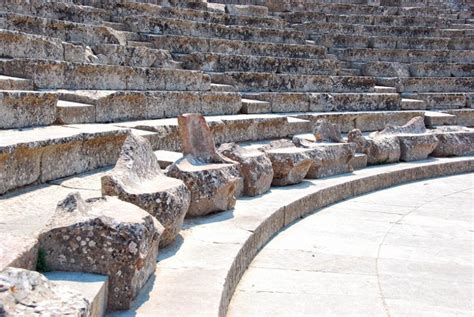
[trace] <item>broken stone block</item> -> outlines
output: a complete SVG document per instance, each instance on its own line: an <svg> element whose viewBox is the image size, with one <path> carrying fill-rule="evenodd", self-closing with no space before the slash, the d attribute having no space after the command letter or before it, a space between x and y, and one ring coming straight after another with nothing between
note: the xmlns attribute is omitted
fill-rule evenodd
<svg viewBox="0 0 474 317"><path fill-rule="evenodd" d="M44 264L49 270L83 272L100 274L109 276L108 305L108 310L117 310L128 309L132 301L148 279L155 272L159 241L163 228L155 218L145 211L134 205L120 200L115 197L94 198L84 201L79 193L72 193L59 203L54 216L39 237L40 250L44 252Z"/></svg>
<svg viewBox="0 0 474 317"><path fill-rule="evenodd" d="M294 147L289 147L275 148L267 150L265 152L271 161L274 173L272 185L278 186L282 186L300 183L306 176L313 162L313 160L307 155L307 150L293 146Z"/></svg>
<svg viewBox="0 0 474 317"><path fill-rule="evenodd" d="M0 316L75 316L86 317L90 315L90 304L84 296L76 292L65 287L61 287L50 281L40 273L23 269L15 268L6 268L0 272Z"/></svg>
<svg viewBox="0 0 474 317"><path fill-rule="evenodd" d="M431 134L405 134L397 136L399 140L401 153L400 158L401 161L413 161L426 159L434 150L438 144L438 140L436 136Z"/></svg>
<svg viewBox="0 0 474 317"><path fill-rule="evenodd" d="M249 196L256 196L267 192L270 188L273 178L273 174L272 163L265 153L254 149L245 149L234 143L227 143L220 146L218 150L221 154L235 161L240 163L240 170L242 177L243 175L244 183L243 194Z"/></svg>
<svg viewBox="0 0 474 317"><path fill-rule="evenodd" d="M314 142L298 137L294 137L293 142L298 146L307 149L307 154L312 160L312 164L306 176L306 178L312 179L326 177L354 171L350 162L354 157L356 149L356 145L349 143L320 143Z"/></svg>
<svg viewBox="0 0 474 317"><path fill-rule="evenodd" d="M120 156L113 170L101 178L102 186L102 194L110 196L118 196L119 199L133 204L147 211L153 216L164 226L164 230L160 239L160 247L164 247L174 241L180 230L190 203L190 193L185 184L180 180L165 176L160 168L158 160L153 151L150 142L142 137L130 134L124 143Z"/></svg>
<svg viewBox="0 0 474 317"><path fill-rule="evenodd" d="M418 134L425 133L426 129L423 116L418 116L413 118L404 125L402 126L391 125L387 125L386 128L381 131L374 133L374 135L385 135L408 134Z"/></svg>
<svg viewBox="0 0 474 317"><path fill-rule="evenodd" d="M233 208L237 197L239 197L243 187L243 180L240 176L239 165L238 163L222 156L216 150L212 134L203 116L199 114L185 114L178 117L179 132L182 145L182 149L184 157L168 167L166 171L166 175L182 180L191 192L191 201L187 216L200 216L219 211L224 211Z"/></svg>
<svg viewBox="0 0 474 317"><path fill-rule="evenodd" d="M331 123L325 120L318 120L313 130L313 133L315 137L315 141L318 142L337 142L335 143L343 142L340 131L337 126L337 125Z"/></svg>
<svg viewBox="0 0 474 317"><path fill-rule="evenodd" d="M440 157L461 156L474 154L474 130L462 127L455 128L447 127L440 127L431 132L438 138L438 144L430 156Z"/></svg>
<svg viewBox="0 0 474 317"><path fill-rule="evenodd" d="M348 133L348 142L356 144L356 152L366 154L367 156L367 162L369 165L399 162L401 153L399 140L394 136L379 136L371 139L364 137L359 129L354 129Z"/></svg>

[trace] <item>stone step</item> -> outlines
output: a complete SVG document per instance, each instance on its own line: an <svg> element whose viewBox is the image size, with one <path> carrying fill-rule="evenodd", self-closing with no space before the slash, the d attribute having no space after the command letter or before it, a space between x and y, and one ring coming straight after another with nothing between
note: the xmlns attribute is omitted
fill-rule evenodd
<svg viewBox="0 0 474 317"><path fill-rule="evenodd" d="M88 123L92 123L96 122L95 106L92 104L73 102L61 100L58 100L57 107L56 124L73 124Z"/></svg>
<svg viewBox="0 0 474 317"><path fill-rule="evenodd" d="M383 36L426 37L462 37L472 35L472 30L466 29L446 29L431 27L426 27L406 26L408 27L398 26L368 25L344 23L316 22L307 22L305 23L291 25L297 30L303 31L310 35L315 34L335 33L338 34L354 34L370 36Z"/></svg>
<svg viewBox="0 0 474 317"><path fill-rule="evenodd" d="M295 58L325 58L326 54L326 48L320 46L301 44L289 44L264 42L264 41L257 42L244 40L232 40L191 36L181 35L166 35L146 34L142 36L144 41L148 41L153 43L154 47L168 50L174 53L189 54L198 52L205 53L231 54L242 55L267 56Z"/></svg>
<svg viewBox="0 0 474 317"><path fill-rule="evenodd" d="M107 292L108 288L108 276L87 273L75 272L64 272L54 271L52 272L45 272L44 274L47 279L54 282L55 284L78 292L84 296L90 302L90 317L99 317L104 316L106 312L108 296Z"/></svg>
<svg viewBox="0 0 474 317"><path fill-rule="evenodd" d="M213 134L215 143L220 144L230 142L257 141L267 139L276 139L290 136L301 133L306 133L312 130L308 120L294 116L290 116L282 114L240 114L238 115L216 116L206 116L206 120ZM150 134L144 136L151 142L154 150L180 151L181 147L179 136L177 118L171 118L169 119L163 119L127 122L112 124L118 127L147 131Z"/></svg>
<svg viewBox="0 0 474 317"><path fill-rule="evenodd" d="M306 36L303 32L289 29L278 29L243 26L223 25L210 23L196 22L188 20L178 19L159 18L143 16L132 16L123 18L123 22L128 25L132 32L149 33L161 35L183 35L210 38L217 38L231 40L257 41L278 43L295 44L304 44Z"/></svg>
<svg viewBox="0 0 474 317"><path fill-rule="evenodd" d="M180 152L163 150L159 150L154 152L159 162L160 168L164 169L178 160L183 157L183 154Z"/></svg>
<svg viewBox="0 0 474 317"><path fill-rule="evenodd" d="M271 111L275 113L316 111L319 112L344 111L371 111L400 110L400 97L398 93L297 93L293 92L287 93L279 93L271 92L269 93L244 93L242 98L248 98L263 101L270 103Z"/></svg>
<svg viewBox="0 0 474 317"><path fill-rule="evenodd" d="M450 110L442 111L448 114L455 115L455 124L458 125L469 127L474 127L474 109L453 109L455 110Z"/></svg>
<svg viewBox="0 0 474 317"><path fill-rule="evenodd" d="M424 121L426 126L429 127L433 127L443 125L455 125L456 123L456 116L450 114L439 112L430 111L426 111L425 114Z"/></svg>
<svg viewBox="0 0 474 317"><path fill-rule="evenodd" d="M242 106L241 113L248 114L267 113L272 112L271 105L269 102L257 100L243 98L242 101Z"/></svg>
<svg viewBox="0 0 474 317"><path fill-rule="evenodd" d="M374 88L376 93L397 93L397 91L395 87L379 86L375 86Z"/></svg>
<svg viewBox="0 0 474 317"><path fill-rule="evenodd" d="M9 129L22 128L36 126L43 126L52 124L56 118L56 112L57 96L51 93L27 91L2 90L0 93L0 129Z"/></svg>
<svg viewBox="0 0 474 317"><path fill-rule="evenodd" d="M237 92L237 90L234 86L228 85L219 84L211 83L210 91L221 92Z"/></svg>
<svg viewBox="0 0 474 317"><path fill-rule="evenodd" d="M32 82L28 79L15 77L0 75L0 90L33 90L34 86Z"/></svg>
<svg viewBox="0 0 474 317"><path fill-rule="evenodd" d="M401 101L400 105L402 110L422 110L426 109L426 103L424 100L412 99L406 98L402 98Z"/></svg>
<svg viewBox="0 0 474 317"><path fill-rule="evenodd" d="M63 20L80 23L91 24L99 24L105 21L109 21L111 17L111 11L87 5L80 5L69 2L47 2L37 1L24 3L16 1L10 1L6 0L4 9L9 12L15 12L21 14L29 14L35 16L52 19Z"/></svg>
<svg viewBox="0 0 474 317"><path fill-rule="evenodd" d="M201 113L207 115L225 115L238 114L242 108L241 97L237 92L227 91L210 91L206 92L186 91L119 91L97 90L53 90L62 100L84 104L89 104L94 106L95 122L116 122L130 120L142 120L164 118L171 118L186 113Z"/></svg>
<svg viewBox="0 0 474 317"><path fill-rule="evenodd" d="M259 72L261 73L247 72L227 72L225 73L210 73L213 82L232 85L238 87L239 91L246 92L262 92L266 91L295 92L373 92L375 83L375 79L371 77L349 76L339 76L307 75L279 74Z"/></svg>
<svg viewBox="0 0 474 317"><path fill-rule="evenodd" d="M290 23L294 24L298 23L313 22L347 23L351 24L372 25L395 26L426 26L430 27L435 26L439 27L451 25L459 20L457 19L440 16L410 16L388 15L358 14L336 14L312 12L309 14L290 14L286 15L286 20Z"/></svg>
<svg viewBox="0 0 474 317"><path fill-rule="evenodd" d="M287 2L284 2L287 6L284 11L282 7L276 8L278 12L291 11L293 12L280 14L280 15L286 19L301 19L306 20L317 19L317 16L322 13L331 14L362 15L393 15L413 17L420 16L444 16L452 18L457 18L459 13L446 12L437 8L431 7L414 8L408 7L389 7L383 6L361 5L334 3L315 4L311 5L305 2L305 7L295 7Z"/></svg>
<svg viewBox="0 0 474 317"><path fill-rule="evenodd" d="M178 68L171 56L167 51L150 48L143 46L136 47L127 45L111 44L100 44L90 47L76 43L67 43L55 38L29 34L20 32L4 30L0 29L0 39L4 45L0 46L0 55L4 57L13 58L29 58L53 60L62 60L70 62L103 64L142 67L153 67Z"/></svg>
<svg viewBox="0 0 474 317"><path fill-rule="evenodd" d="M469 100L474 97L474 93L448 93L450 92L442 93L428 92L418 93L404 93L402 94L404 97L417 99L426 101L426 109L456 109L469 107Z"/></svg>
<svg viewBox="0 0 474 317"><path fill-rule="evenodd" d="M92 89L115 90L126 90L130 89L139 90L209 90L209 81L201 72L173 69L147 68L110 65L102 65L82 63L73 63L61 61L56 61L29 59L5 59L0 61L0 74L11 76L28 78L34 83L35 87L43 89Z"/></svg>
<svg viewBox="0 0 474 317"><path fill-rule="evenodd" d="M329 59L307 59L293 58L265 57L259 56L226 54L208 53L194 53L186 55L174 56L181 64L184 69L200 70L207 72L264 72L313 75L318 74L326 75L337 74L340 68L338 61Z"/></svg>
<svg viewBox="0 0 474 317"><path fill-rule="evenodd" d="M349 48L347 49L332 49L331 51L335 53L342 60L354 62L384 61L389 62L421 63L425 62L456 63L474 63L474 51L470 50L421 50L399 49L384 49L362 48Z"/></svg>
<svg viewBox="0 0 474 317"><path fill-rule="evenodd" d="M128 132L126 129L110 126L94 124L95 125L75 125L40 127L18 130L0 130L0 159L4 165L4 173L0 174L0 194L27 185L46 182L51 180L88 171L115 163L124 140Z"/></svg>
<svg viewBox="0 0 474 317"><path fill-rule="evenodd" d="M158 6L150 3L124 2L116 5L113 9L113 18L119 20L123 17L142 15L147 16L167 18L188 20L198 22L215 23L225 25L236 25L260 27L273 28L282 28L286 25L286 21L273 16L255 16L243 15L227 14L223 12L202 11L186 8L170 7Z"/></svg>
<svg viewBox="0 0 474 317"><path fill-rule="evenodd" d="M8 30L17 31L44 36L57 38L63 41L70 42L79 42L87 45L112 44L126 44L127 37L121 32L105 26L86 24L38 17L11 13L0 14L4 19L4 28Z"/></svg>
<svg viewBox="0 0 474 317"><path fill-rule="evenodd" d="M328 34L317 35L312 36L318 43L330 48L369 48L392 49L406 49L429 50L445 50L449 49L464 50L469 50L473 49L472 37L455 38L443 37L419 37L383 36L371 36L355 34Z"/></svg>
<svg viewBox="0 0 474 317"><path fill-rule="evenodd" d="M396 87L398 92L404 92L408 93L415 92L472 92L474 87L474 77L412 77L408 78L388 77L377 77L377 85L384 85Z"/></svg>
<svg viewBox="0 0 474 317"><path fill-rule="evenodd" d="M361 72L364 76L387 77L467 77L471 77L474 73L474 63L467 63L463 64L459 63L444 63L440 62L434 63L410 63L388 62L370 62L361 64Z"/></svg>

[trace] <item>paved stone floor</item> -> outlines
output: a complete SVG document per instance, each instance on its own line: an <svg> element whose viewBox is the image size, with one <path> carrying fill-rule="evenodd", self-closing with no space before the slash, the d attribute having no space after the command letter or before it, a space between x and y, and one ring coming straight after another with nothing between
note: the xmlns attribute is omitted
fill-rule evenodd
<svg viewBox="0 0 474 317"><path fill-rule="evenodd" d="M473 316L474 286L474 244L473 239L474 225L474 173L412 183L376 192L342 202L321 210L282 231L267 244L254 260L238 286L228 311L228 316L270 315L275 316L317 315L384 316Z"/></svg>

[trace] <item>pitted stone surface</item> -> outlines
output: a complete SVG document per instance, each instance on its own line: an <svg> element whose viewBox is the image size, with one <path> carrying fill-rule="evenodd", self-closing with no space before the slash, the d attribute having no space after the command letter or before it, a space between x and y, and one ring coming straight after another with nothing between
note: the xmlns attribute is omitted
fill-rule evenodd
<svg viewBox="0 0 474 317"><path fill-rule="evenodd" d="M166 168L166 175L182 180L191 192L191 201L189 209L187 213L188 216L200 216L219 211L223 211L233 208L236 200L242 192L243 186L243 180L240 176L239 164L217 153L212 134L203 116L199 114L186 114L178 117L179 131L184 157Z"/></svg>
<svg viewBox="0 0 474 317"><path fill-rule="evenodd" d="M271 149L265 151L271 161L274 173L272 185L278 186L282 186L300 183L306 176L313 162L307 153L307 150L293 146L294 147L284 147Z"/></svg>
<svg viewBox="0 0 474 317"><path fill-rule="evenodd" d="M153 151L149 141L139 136L129 135L125 141L119 158L114 169L108 174L102 177L102 195L116 196L120 199L134 204L147 211L159 221L164 226L164 230L160 239L160 247L166 246L174 240L179 232L190 203L190 194L185 184L181 181L177 179L165 176L160 167L158 160Z"/></svg>
<svg viewBox="0 0 474 317"><path fill-rule="evenodd" d="M87 317L90 313L90 304L86 298L76 291L55 285L55 283L50 281L44 276L38 272L15 268L6 268L0 272L0 315L5 316L70 316Z"/></svg>
<svg viewBox="0 0 474 317"><path fill-rule="evenodd" d="M239 163L240 163L240 171L244 181L243 194L249 196L256 196L267 192L270 188L273 178L274 173L272 167L272 163L265 153L254 149L245 149L234 143L229 144L223 144L219 147L218 152L227 157Z"/></svg>
<svg viewBox="0 0 474 317"><path fill-rule="evenodd" d="M440 127L431 131L438 139L438 143L431 155L437 157L447 157L454 156L473 155L474 153L474 130L460 127L458 128L446 128Z"/></svg>
<svg viewBox="0 0 474 317"><path fill-rule="evenodd" d="M113 197L95 198L84 201L77 192L69 195L59 203L55 213L50 222L39 236L40 249L44 252L45 265L49 270L66 271L80 271L105 275L109 276L108 309L113 310L127 309L138 292L155 270L159 241L163 228L156 219L140 208Z"/></svg>
<svg viewBox="0 0 474 317"><path fill-rule="evenodd" d="M333 142L338 143L343 141L340 131L337 125L331 123L326 121L327 120L318 120L315 125L313 131L313 133L315 137L315 141L318 142Z"/></svg>
<svg viewBox="0 0 474 317"><path fill-rule="evenodd" d="M356 152L366 154L368 164L381 164L399 162L401 153L400 144L397 138L392 136L381 136L373 138L368 138L364 137L359 129L354 129L348 133L348 142L356 145Z"/></svg>

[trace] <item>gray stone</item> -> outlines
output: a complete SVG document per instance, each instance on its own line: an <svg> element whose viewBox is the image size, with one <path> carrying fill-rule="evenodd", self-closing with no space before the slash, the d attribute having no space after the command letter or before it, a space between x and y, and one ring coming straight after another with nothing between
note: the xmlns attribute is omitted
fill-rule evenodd
<svg viewBox="0 0 474 317"><path fill-rule="evenodd" d="M179 132L184 157L166 168L166 175L182 180L191 192L191 201L187 216L201 216L214 212L227 210L233 208L237 197L241 195L244 180L240 177L239 164L217 153L211 131L203 116L199 114L185 114L178 117Z"/></svg>
<svg viewBox="0 0 474 317"><path fill-rule="evenodd" d="M460 128L454 129L444 128L440 127L440 128L435 129L431 132L438 138L438 143L431 155L437 157L447 157L454 156L473 155L474 153L474 131L470 129L464 128Z"/></svg>
<svg viewBox="0 0 474 317"><path fill-rule="evenodd" d="M334 124L330 123L325 120L318 120L315 125L313 132L315 139L316 142L334 142L338 143L343 141L339 128Z"/></svg>
<svg viewBox="0 0 474 317"><path fill-rule="evenodd" d="M348 133L348 142L356 144L356 151L367 155L367 163L371 165L376 164L381 164L398 162L400 159L401 152L399 140L394 136L380 136L372 138L368 138L364 137L359 129L354 129Z"/></svg>
<svg viewBox="0 0 474 317"><path fill-rule="evenodd" d="M298 148L294 146L292 147L283 147L270 149L265 151L272 163L272 166L274 173L272 185L278 186L282 186L300 183L306 176L313 162L313 161L309 156L306 149Z"/></svg>
<svg viewBox="0 0 474 317"><path fill-rule="evenodd" d="M270 188L273 178L273 174L272 163L265 153L257 150L241 148L238 144L233 143L231 144L222 144L218 150L221 154L235 161L240 163L240 171L244 181L243 194L249 196L256 196L267 192Z"/></svg>
<svg viewBox="0 0 474 317"><path fill-rule="evenodd" d="M77 292L65 287L61 287L50 281L40 273L23 269L15 268L6 268L0 272L0 316L70 316L87 317L90 313L90 304L86 298Z"/></svg>
<svg viewBox="0 0 474 317"><path fill-rule="evenodd" d="M110 196L118 196L119 199L134 204L150 213L153 216L163 225L164 230L160 239L160 247L164 247L174 241L179 232L190 203L190 195L189 191L183 182L177 179L165 176L161 169L157 158L154 154L150 142L139 136L131 134L125 141L119 158L113 170L101 178L102 186L102 194Z"/></svg>
<svg viewBox="0 0 474 317"><path fill-rule="evenodd" d="M159 241L163 228L156 219L142 209L113 197L95 198L84 201L79 194L75 193L69 195L59 203L55 214L49 223L39 236L40 248L44 253L44 264L48 269L62 271L73 271L102 274L109 276L108 309L113 310L127 309L139 291L155 270Z"/></svg>

